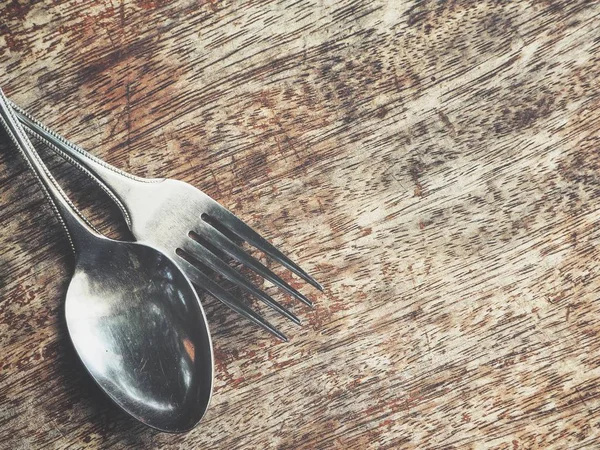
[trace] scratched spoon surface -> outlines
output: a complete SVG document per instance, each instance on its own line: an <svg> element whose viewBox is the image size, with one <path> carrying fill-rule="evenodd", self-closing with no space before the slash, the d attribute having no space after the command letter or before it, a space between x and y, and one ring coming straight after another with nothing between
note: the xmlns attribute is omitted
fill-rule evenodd
<svg viewBox="0 0 600 450"><path fill-rule="evenodd" d="M213 363L212 349L205 318L195 292L187 279L169 258L152 248L135 243L124 243L95 237L93 252L85 251L78 255L75 271L67 292L65 310L68 329L75 348L87 369L99 385L120 407L145 424L164 431L185 431L191 429L202 417L209 403L212 387Z"/></svg>
<svg viewBox="0 0 600 450"><path fill-rule="evenodd" d="M212 345L205 315L194 288L173 260L155 248L145 244L111 240L97 233L66 197L31 144L9 107L4 93L0 89L0 120L6 132L22 154L37 177L65 229L75 255L75 269L67 291L65 308L68 331L76 351L87 370L103 391L126 412L148 426L167 432L182 432L193 428L203 416L211 398L213 382L213 360Z"/></svg>

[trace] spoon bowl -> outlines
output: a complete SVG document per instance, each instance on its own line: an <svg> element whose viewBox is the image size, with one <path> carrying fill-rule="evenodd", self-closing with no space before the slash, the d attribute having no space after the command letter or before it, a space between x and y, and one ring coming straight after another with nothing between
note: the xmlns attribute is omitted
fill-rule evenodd
<svg viewBox="0 0 600 450"><path fill-rule="evenodd" d="M203 416L211 398L213 374L213 353L205 317L192 285L169 257L151 247L138 243L120 242L97 236L90 236L93 241L86 245L94 248L94 252L79 252L76 260L75 271L67 291L65 309L68 331L74 346L85 367L102 390L122 408L144 424L162 431L183 432L193 428Z"/></svg>

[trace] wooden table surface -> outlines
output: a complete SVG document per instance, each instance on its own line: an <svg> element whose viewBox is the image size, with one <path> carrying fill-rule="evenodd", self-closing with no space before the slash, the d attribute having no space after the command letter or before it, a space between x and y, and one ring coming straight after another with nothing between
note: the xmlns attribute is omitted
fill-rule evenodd
<svg viewBox="0 0 600 450"><path fill-rule="evenodd" d="M154 0L52 1L0 0L0 84L8 96L78 144L115 165L145 177L167 176L189 181L225 205L282 248L327 287L322 295L273 265L269 265L317 302L312 311L263 285L305 319L301 329L260 307L292 340L283 345L207 296L202 296L213 335L216 364L213 402L202 424L186 435L169 435L144 428L108 402L83 370L66 335L62 305L73 262L67 242L32 176L1 133L0 142L0 448L333 449L389 448L394 449L575 449L600 447L600 56L600 3L591 1L277 0ZM125 231L113 206L69 166L50 156L48 161L81 207L107 235L119 237Z"/></svg>

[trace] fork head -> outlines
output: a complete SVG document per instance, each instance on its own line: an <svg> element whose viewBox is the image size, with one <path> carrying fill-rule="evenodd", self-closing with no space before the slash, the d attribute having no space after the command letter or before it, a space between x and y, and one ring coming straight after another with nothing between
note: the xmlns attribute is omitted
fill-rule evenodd
<svg viewBox="0 0 600 450"><path fill-rule="evenodd" d="M150 242L175 259L193 282L238 312L285 341L285 336L271 324L241 301L230 294L215 282L206 269L223 277L265 303L299 325L300 321L294 314L252 283L227 262L234 260L272 283L301 302L312 307L312 302L304 295L243 249L241 243L246 242L290 270L310 284L322 291L321 285L275 247L232 213L203 192L187 183L171 179L137 180L133 182L124 199L131 218L131 231L138 241Z"/></svg>

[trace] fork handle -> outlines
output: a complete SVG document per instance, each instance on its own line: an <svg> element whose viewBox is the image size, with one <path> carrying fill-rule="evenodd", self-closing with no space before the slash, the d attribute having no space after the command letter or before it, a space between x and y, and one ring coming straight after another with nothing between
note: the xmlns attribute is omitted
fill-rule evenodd
<svg viewBox="0 0 600 450"><path fill-rule="evenodd" d="M13 102L9 101L17 118L27 127L28 131L59 155L67 160L89 176L93 180L107 193L120 209L129 227L131 228L131 219L128 201L133 201L132 195L139 185L162 180L151 180L135 176L119 169L92 155L64 138L37 120Z"/></svg>
<svg viewBox="0 0 600 450"><path fill-rule="evenodd" d="M72 250L76 255L79 248L86 245L90 237L97 236L94 228L81 214L68 198L52 175L31 143L3 91L0 88L0 122L11 140L26 161L29 167L35 175L67 235Z"/></svg>

